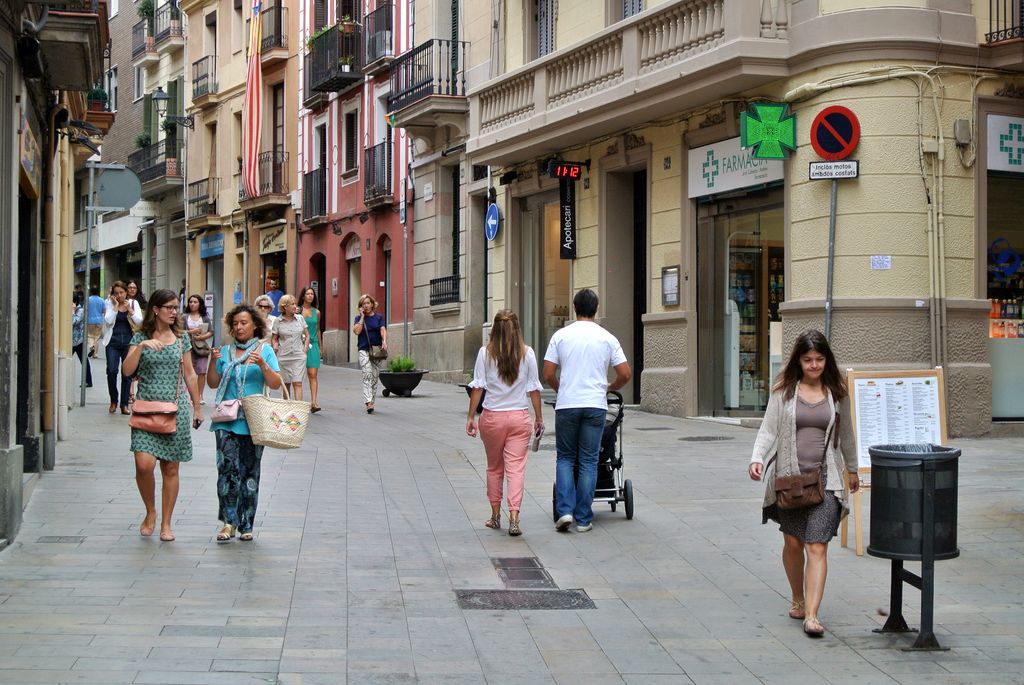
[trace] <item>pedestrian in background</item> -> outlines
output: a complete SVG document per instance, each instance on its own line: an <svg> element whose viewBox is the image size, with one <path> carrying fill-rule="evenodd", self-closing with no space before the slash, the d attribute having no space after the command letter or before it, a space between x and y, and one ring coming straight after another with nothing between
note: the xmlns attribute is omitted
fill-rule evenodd
<svg viewBox="0 0 1024 685"><path fill-rule="evenodd" d="M284 294L278 287L278 281L274 278L267 278L267 287L268 289L266 295L273 304L272 315L276 317L281 315L280 306L280 300Z"/></svg>
<svg viewBox="0 0 1024 685"><path fill-rule="evenodd" d="M258 501L262 447L253 443L244 412L239 406L236 420L212 423L210 428L215 434L217 470L218 517L222 525L216 536L217 542L227 542L238 532L242 541L251 541L253 537L253 524ZM233 341L212 350L212 362L208 374L209 386L217 390L215 402L218 406L225 401L238 400L248 395L263 394L265 385L275 389L281 387L282 378L279 374L279 362L271 346L262 342L266 334L264 317L251 306L243 304L236 306L225 315L224 322Z"/></svg>
<svg viewBox="0 0 1024 685"><path fill-rule="evenodd" d="M193 367L196 373L201 397L206 383L206 377L211 351L210 342L214 336L204 299L194 293L188 299L184 315L182 328L189 336L192 347L191 354ZM205 400L201 400L201 404L205 404Z"/></svg>
<svg viewBox="0 0 1024 685"><path fill-rule="evenodd" d="M311 398L311 412L316 413L322 409L317 403L318 389L318 373L321 363L322 335L320 329L320 312L316 292L312 287L307 287L300 290L299 301L301 308L301 314L307 325L310 344L306 360L306 369L309 382Z"/></svg>
<svg viewBox="0 0 1024 685"><path fill-rule="evenodd" d="M85 336L85 324L86 316L83 304L83 296L81 290L77 290L74 294L73 300L72 335L73 354L77 355L81 363L83 351ZM92 387L91 363L85 362L86 382L86 387Z"/></svg>
<svg viewBox="0 0 1024 685"><path fill-rule="evenodd" d="M127 295L128 299L134 300L139 304L141 311L145 312L147 308L147 301L137 282L134 278L127 281L126 286Z"/></svg>
<svg viewBox="0 0 1024 685"><path fill-rule="evenodd" d="M360 367L362 371L362 387L365 407L368 414L374 414L375 399L379 378L380 366L384 360L371 357L371 348L379 346L382 350L387 351L387 334L384 316L375 312L379 303L370 294L362 294L358 301L360 312L355 318L352 330L357 337L358 357Z"/></svg>
<svg viewBox="0 0 1024 685"><path fill-rule="evenodd" d="M130 414L129 410L131 375L123 370L123 363L129 351L134 332L133 328L138 328L143 322L143 313L136 300L128 300L126 286L120 281L115 281L110 290L110 296L105 303L103 341L106 355L106 372L110 402L109 413L115 413L120 404L121 414ZM119 394L118 390L118 376L119 372L121 377Z"/></svg>
<svg viewBox="0 0 1024 685"><path fill-rule="evenodd" d="M774 454L774 470L767 476L763 504L763 524L771 519L779 523L784 539L782 560L792 594L789 616L802 621L805 634L819 638L825 632L817 617L826 582L828 542L836 535L841 518L848 510L846 486L854 493L860 488L847 388L825 336L817 330L809 330L797 337L787 364L776 380L757 436L748 470L751 480L761 480L765 472L764 460ZM821 503L800 509L780 509L777 504L775 478L817 472L824 481L825 496Z"/></svg>
<svg viewBox="0 0 1024 685"><path fill-rule="evenodd" d="M87 328L89 347L89 357L95 357L97 346L103 334L105 306L106 306L105 300L99 296L99 286L91 286L87 304Z"/></svg>
<svg viewBox="0 0 1024 685"><path fill-rule="evenodd" d="M272 342L272 330L274 321L278 318L272 314L274 306L270 298L266 295L261 295L254 299L253 305L258 312L265 320L265 336L262 340L270 346Z"/></svg>
<svg viewBox="0 0 1024 685"><path fill-rule="evenodd" d="M556 331L549 342L544 361L544 379L556 392L556 515L556 530L565 532L575 519L578 532L591 531L593 517L592 504L596 486L597 466L607 411L607 393L622 387L631 379L631 370L618 340L609 332L595 322L599 301L592 289L582 289L574 296L573 303L577 321ZM616 376L610 385L607 379L609 366L614 369ZM574 479L574 471L578 466L578 480Z"/></svg>
<svg viewBox="0 0 1024 685"><path fill-rule="evenodd" d="M177 295L171 289L160 289L154 293L139 331L132 336L130 348L121 370L127 376L138 375L138 400L177 402L176 431L170 434L153 433L132 427L131 446L135 458L137 486L146 509L145 517L139 529L141 536L152 536L156 522L154 469L159 462L162 479L160 538L163 542L176 539L172 529L173 513L179 489L179 464L192 460L192 438L189 432L189 396L194 411L192 427L197 429L203 420L197 377L192 367L190 339L178 329L179 304Z"/></svg>
<svg viewBox="0 0 1024 685"><path fill-rule="evenodd" d="M293 295L283 295L278 304L281 314L274 322L272 344L280 364L280 371L283 381L289 388L293 399L302 399L302 382L305 376L306 356L310 346L308 328L304 319L297 315L298 305Z"/></svg>
<svg viewBox="0 0 1024 685"><path fill-rule="evenodd" d="M506 308L495 315L488 343L478 351L474 369L466 431L471 437L477 435L476 412L483 394L483 411L479 419L479 430L487 456L487 494L491 507L491 515L484 525L489 528L500 529L500 513L503 480L508 479L509 536L522 535L519 513L523 494L527 453L531 436L543 432L538 366L534 350L525 344L517 314ZM530 420L529 407L533 405L534 421Z"/></svg>

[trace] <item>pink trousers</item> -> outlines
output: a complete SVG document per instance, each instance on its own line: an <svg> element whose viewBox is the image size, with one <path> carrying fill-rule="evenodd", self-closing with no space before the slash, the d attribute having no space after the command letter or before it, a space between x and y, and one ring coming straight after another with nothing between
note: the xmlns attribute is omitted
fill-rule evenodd
<svg viewBox="0 0 1024 685"><path fill-rule="evenodd" d="M533 424L528 410L500 411L484 410L478 422L479 433L484 444L487 457L487 493L490 504L496 505L501 503L503 479L508 478L508 506L510 510L519 511L523 495L525 470L530 437L531 439Z"/></svg>

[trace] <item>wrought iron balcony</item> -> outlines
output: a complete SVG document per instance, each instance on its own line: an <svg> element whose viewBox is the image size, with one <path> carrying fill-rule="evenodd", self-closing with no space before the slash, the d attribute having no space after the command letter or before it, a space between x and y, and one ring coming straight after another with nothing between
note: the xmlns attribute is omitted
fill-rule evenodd
<svg viewBox="0 0 1024 685"><path fill-rule="evenodd" d="M397 58L392 64L388 105L389 111L396 112L432 96L462 98L466 96L465 69L467 42L438 39L431 39Z"/></svg>
<svg viewBox="0 0 1024 685"><path fill-rule="evenodd" d="M188 184L186 197L188 211L187 220L191 222L204 219L212 215L217 215L217 200L220 190L220 178L207 178L196 182Z"/></svg>
<svg viewBox="0 0 1024 685"><path fill-rule="evenodd" d="M272 5L262 10L261 14L262 28L261 52L265 54L269 51L280 48L284 50L288 48L287 32L288 28L287 19L287 8L280 5Z"/></svg>
<svg viewBox="0 0 1024 685"><path fill-rule="evenodd" d="M322 168L311 171L304 174L303 189L303 203L302 207L303 221L307 226L316 226L325 222L327 214L327 176L326 169Z"/></svg>
<svg viewBox="0 0 1024 685"><path fill-rule="evenodd" d="M364 71L369 74L387 68L394 58L393 45L393 33L394 17L393 4L389 2L379 3L375 10L365 16L363 24L365 45Z"/></svg>
<svg viewBox="0 0 1024 685"><path fill-rule="evenodd" d="M393 203L392 184L392 144L389 135L387 140L365 150L365 164L364 203L369 208Z"/></svg>
<svg viewBox="0 0 1024 685"><path fill-rule="evenodd" d="M153 42L148 19L143 19L132 26L132 55L133 59L137 58L148 49L152 49Z"/></svg>
<svg viewBox="0 0 1024 685"><path fill-rule="evenodd" d="M168 2L156 10L154 21L154 33L155 43L159 45L170 39L183 39L183 26L181 19L181 13L177 6L171 2ZM183 45L183 40L177 41Z"/></svg>
<svg viewBox="0 0 1024 685"><path fill-rule="evenodd" d="M309 85L311 90L325 92L342 92L364 81L360 45L360 27L356 24L339 24L329 28L311 41L309 54L311 71Z"/></svg>
<svg viewBox="0 0 1024 685"><path fill-rule="evenodd" d="M254 197L249 197L242 185L239 191L239 200L245 209L255 209L266 206L289 204L290 200L288 196L289 192L288 171L289 155L287 151L265 151L259 154L257 159L258 181L258 194Z"/></svg>
<svg viewBox="0 0 1024 685"><path fill-rule="evenodd" d="M1007 40L1024 38L1024 0L989 0L989 30L985 35L986 43L994 43Z"/></svg>
<svg viewBox="0 0 1024 685"><path fill-rule="evenodd" d="M177 138L168 138L131 153L128 159L128 165L136 174L144 186L148 183L169 177L180 181L182 171L179 163L179 159L182 146L182 140Z"/></svg>
<svg viewBox="0 0 1024 685"><path fill-rule="evenodd" d="M218 85L216 68L217 64L217 55L208 55L194 62L192 66L193 100L195 105L202 106L203 102L196 102L194 101L207 96L218 94Z"/></svg>
<svg viewBox="0 0 1024 685"><path fill-rule="evenodd" d="M312 89L312 55L308 53L303 58L303 106L309 109L316 110L327 104L329 94Z"/></svg>
<svg viewBox="0 0 1024 685"><path fill-rule="evenodd" d="M459 274L452 274L454 275L435 278L430 280L430 305L432 306L459 302Z"/></svg>

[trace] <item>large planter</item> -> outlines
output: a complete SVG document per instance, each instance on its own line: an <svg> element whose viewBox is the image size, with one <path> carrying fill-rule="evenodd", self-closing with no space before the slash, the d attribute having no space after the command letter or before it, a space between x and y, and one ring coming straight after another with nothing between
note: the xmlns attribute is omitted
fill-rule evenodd
<svg viewBox="0 0 1024 685"><path fill-rule="evenodd" d="M423 376L430 371L428 370L415 369L415 370L404 372L380 371L379 376L381 383L384 387L382 394L385 398L392 394L399 396L410 397L413 390L418 386Z"/></svg>

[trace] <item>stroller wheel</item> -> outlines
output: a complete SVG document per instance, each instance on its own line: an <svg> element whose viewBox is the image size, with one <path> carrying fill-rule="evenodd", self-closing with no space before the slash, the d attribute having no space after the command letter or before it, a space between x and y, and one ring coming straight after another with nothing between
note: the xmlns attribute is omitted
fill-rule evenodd
<svg viewBox="0 0 1024 685"><path fill-rule="evenodd" d="M625 504L625 512L627 520L633 520L634 506L632 482L629 479L625 479L623 491Z"/></svg>
<svg viewBox="0 0 1024 685"><path fill-rule="evenodd" d="M610 501L610 507L612 512L615 512L617 508L617 503L616 501L612 501L611 503Z"/></svg>

